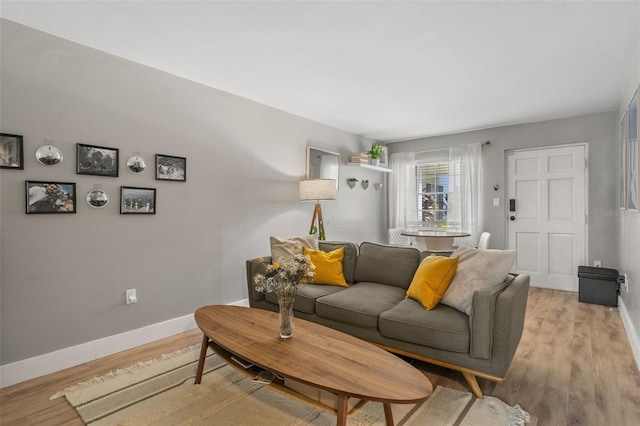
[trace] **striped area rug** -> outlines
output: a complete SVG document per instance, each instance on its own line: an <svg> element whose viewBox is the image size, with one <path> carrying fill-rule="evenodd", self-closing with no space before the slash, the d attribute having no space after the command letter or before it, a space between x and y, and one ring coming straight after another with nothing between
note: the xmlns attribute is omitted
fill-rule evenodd
<svg viewBox="0 0 640 426"><path fill-rule="evenodd" d="M326 426L335 424L337 418L332 413L309 406L255 381L228 365L214 354L208 355L202 385L193 385L199 353L199 344L152 361L137 364L64 390L54 395L52 399L64 396L87 425L258 425L263 426L303 425ZM396 404L392 406L396 425L423 425L451 426L464 425L522 425L529 420L529 415L517 406L511 407L496 398L488 397L478 401L472 394L438 386L429 399L419 404ZM348 419L349 426L385 425L382 404L370 402Z"/></svg>

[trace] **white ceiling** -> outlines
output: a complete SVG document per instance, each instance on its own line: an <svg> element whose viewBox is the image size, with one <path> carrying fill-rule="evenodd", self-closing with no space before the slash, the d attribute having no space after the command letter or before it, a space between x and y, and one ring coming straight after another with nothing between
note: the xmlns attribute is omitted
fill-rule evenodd
<svg viewBox="0 0 640 426"><path fill-rule="evenodd" d="M383 141L392 141L615 110L622 94L622 83L630 77L633 55L639 52L640 1L611 2L539 1L402 2L398 1L310 2L118 1L22 2L2 0L0 7L1 17L127 59L335 127Z"/></svg>

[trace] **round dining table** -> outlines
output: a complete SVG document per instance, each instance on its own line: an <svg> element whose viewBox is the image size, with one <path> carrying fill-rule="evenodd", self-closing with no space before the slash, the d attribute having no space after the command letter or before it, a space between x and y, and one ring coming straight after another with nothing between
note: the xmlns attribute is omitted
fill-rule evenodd
<svg viewBox="0 0 640 426"><path fill-rule="evenodd" d="M420 230L416 231L406 230L401 232L402 235L416 238L417 245L420 251L443 251L452 250L453 242L454 238L461 237L468 237L472 234L466 232L452 231L432 231Z"/></svg>

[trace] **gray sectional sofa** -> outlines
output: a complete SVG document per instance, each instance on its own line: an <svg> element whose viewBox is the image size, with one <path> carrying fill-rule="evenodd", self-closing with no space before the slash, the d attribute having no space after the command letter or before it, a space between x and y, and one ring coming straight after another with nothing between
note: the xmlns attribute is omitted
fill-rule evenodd
<svg viewBox="0 0 640 426"><path fill-rule="evenodd" d="M294 304L295 316L333 328L370 342L392 352L460 371L477 397L483 397L476 377L503 382L522 335L529 285L529 276L509 274L502 284L473 293L471 316L442 303L428 312L415 300L404 297L421 260L430 252L420 252L414 248L383 245L365 242L359 246L349 242L330 242L320 241L319 248L327 252L344 246L343 272L349 287L307 284L301 286ZM253 278L256 274L265 272L265 264L272 260L266 255L261 263L258 259L247 260L246 267L250 307L278 311L277 300L272 293L263 294L254 290Z"/></svg>

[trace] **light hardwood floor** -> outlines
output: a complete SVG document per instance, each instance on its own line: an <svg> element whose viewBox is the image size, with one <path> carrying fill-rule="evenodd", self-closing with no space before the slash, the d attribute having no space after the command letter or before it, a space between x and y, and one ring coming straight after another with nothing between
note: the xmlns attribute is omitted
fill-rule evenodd
<svg viewBox="0 0 640 426"><path fill-rule="evenodd" d="M483 394L497 397L510 404L519 404L536 418L538 425L556 425L633 426L640 425L640 374L633 358L630 347L617 310L603 306L578 303L577 294L532 287L530 291L523 337L505 382L501 384L479 379ZM137 362L151 359L200 342L202 336L198 329L0 390L0 425L82 425L81 420L63 398L50 401L49 397L64 388ZM415 362L416 366L426 372L433 384L469 391L461 374L435 366Z"/></svg>

